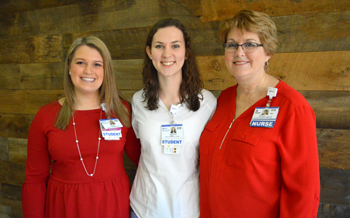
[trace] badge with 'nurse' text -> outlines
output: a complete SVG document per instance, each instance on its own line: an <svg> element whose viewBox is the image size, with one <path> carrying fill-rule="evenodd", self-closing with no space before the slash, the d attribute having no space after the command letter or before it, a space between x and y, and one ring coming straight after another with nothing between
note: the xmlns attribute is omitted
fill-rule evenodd
<svg viewBox="0 0 350 218"><path fill-rule="evenodd" d="M279 110L279 107L256 107L251 121L250 124L251 127L257 127L272 128L275 124Z"/></svg>

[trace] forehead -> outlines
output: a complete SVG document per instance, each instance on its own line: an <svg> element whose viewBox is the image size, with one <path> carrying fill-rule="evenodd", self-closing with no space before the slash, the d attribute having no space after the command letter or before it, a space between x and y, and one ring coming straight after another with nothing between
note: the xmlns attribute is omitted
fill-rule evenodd
<svg viewBox="0 0 350 218"><path fill-rule="evenodd" d="M152 42L161 42L163 43L177 41L183 42L184 41L184 37L182 31L176 27L172 26L168 27L166 27L158 29L156 33L154 34Z"/></svg>
<svg viewBox="0 0 350 218"><path fill-rule="evenodd" d="M259 42L260 42L260 39L258 34L257 33L244 30L242 32L240 29L234 28L229 31L227 37L227 41L246 41L253 40Z"/></svg>
<svg viewBox="0 0 350 218"><path fill-rule="evenodd" d="M82 45L78 47L74 53L73 58L74 59L80 58L85 59L92 59L96 61L103 61L103 59L99 51L96 49L86 45Z"/></svg>

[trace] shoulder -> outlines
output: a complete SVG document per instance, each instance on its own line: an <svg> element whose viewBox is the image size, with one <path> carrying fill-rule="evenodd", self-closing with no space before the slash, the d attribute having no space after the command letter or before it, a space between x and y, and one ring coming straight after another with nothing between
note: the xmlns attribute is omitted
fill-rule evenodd
<svg viewBox="0 0 350 218"><path fill-rule="evenodd" d="M237 85L233 86L227 88L221 92L218 98L218 101L224 101L222 100L227 101L229 98L230 100L235 93L237 88Z"/></svg>
<svg viewBox="0 0 350 218"><path fill-rule="evenodd" d="M277 98L278 96L281 102L282 100L285 104L289 104L292 107L306 106L310 106L309 104L302 94L290 86L286 83L282 81L281 80L278 86Z"/></svg>
<svg viewBox="0 0 350 218"><path fill-rule="evenodd" d="M61 108L62 106L58 101L57 99L56 101L52 102L41 107L40 106L39 112L44 113L50 113L50 114L54 112L58 112Z"/></svg>
<svg viewBox="0 0 350 218"><path fill-rule="evenodd" d="M201 93L203 97L203 101L216 102L216 97L212 94L213 93L205 89L203 89L202 88Z"/></svg>
<svg viewBox="0 0 350 218"><path fill-rule="evenodd" d="M133 105L135 103L136 103L144 101L144 96L143 98L144 90L142 89L138 91L133 95L132 100Z"/></svg>

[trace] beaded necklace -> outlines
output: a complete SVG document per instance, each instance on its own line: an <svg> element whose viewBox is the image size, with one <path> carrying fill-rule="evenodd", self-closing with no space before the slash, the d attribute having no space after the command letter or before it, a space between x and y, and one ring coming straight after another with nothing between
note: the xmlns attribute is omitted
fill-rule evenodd
<svg viewBox="0 0 350 218"><path fill-rule="evenodd" d="M96 157L93 173L89 174L87 170L83 159L81 153L79 145L79 142L77 136L74 115L74 113L72 117L73 119L73 124L76 142L77 147L80 159L80 160L87 175L91 177L95 174L96 170L97 162L99 157L98 157L100 148L101 134L99 130L98 145ZM101 109L100 116L100 120L102 117L102 111Z"/></svg>

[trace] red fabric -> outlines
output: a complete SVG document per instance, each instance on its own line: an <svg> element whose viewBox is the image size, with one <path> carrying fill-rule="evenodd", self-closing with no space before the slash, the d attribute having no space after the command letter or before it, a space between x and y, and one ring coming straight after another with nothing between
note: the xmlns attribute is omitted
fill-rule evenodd
<svg viewBox="0 0 350 218"><path fill-rule="evenodd" d="M222 92L219 98L216 112L202 134L200 142L200 184L201 196L200 200L201 218L220 217L251 218L307 218L316 217L319 203L320 187L319 167L315 116L312 109L302 95L281 80L277 86L278 90L277 97L272 100L271 107L279 107L279 112L274 128L249 127L255 107L265 107L269 97L260 100L235 120L220 149L219 148L231 122L234 117L237 86L231 87Z"/></svg>
<svg viewBox="0 0 350 218"><path fill-rule="evenodd" d="M74 129L71 121L64 132L54 127L55 119L62 105L56 101L41 108L33 120L28 137L28 150L26 172L26 178L22 190L23 218L56 218L101 217L105 218L124 217L129 217L129 200L130 184L123 163L123 154L124 150L133 162L137 165L140 154L140 143L133 132L133 128L122 127L122 139L114 141L101 140L99 156L94 177L87 176L80 160L75 140ZM93 172L97 150L100 114L101 109L85 111L76 111L75 117L77 136L81 153L88 172ZM101 118L106 119L104 111Z"/></svg>

